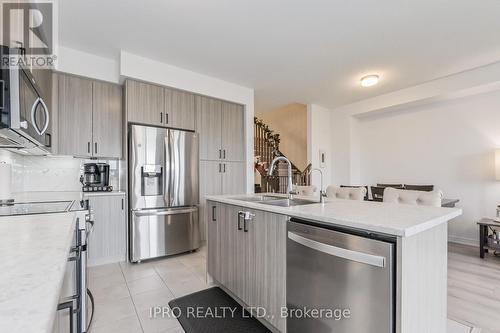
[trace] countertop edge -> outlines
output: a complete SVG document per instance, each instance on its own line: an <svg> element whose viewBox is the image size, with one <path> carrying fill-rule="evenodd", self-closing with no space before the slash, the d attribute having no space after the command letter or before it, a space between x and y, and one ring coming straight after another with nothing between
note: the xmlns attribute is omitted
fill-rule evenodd
<svg viewBox="0 0 500 333"><path fill-rule="evenodd" d="M66 213L72 215L71 227L69 233L67 236L66 249L67 249L66 253L61 260L61 266L63 266L62 274L60 274L57 285L59 286L59 291L52 301L52 308L55 310L49 321L48 325L46 332L49 333L53 331L53 327L61 292L64 282L64 280L68 258L71 248L73 239L73 235L75 230L76 224L76 214L71 212Z"/></svg>
<svg viewBox="0 0 500 333"><path fill-rule="evenodd" d="M223 197L215 195L207 195L204 199L211 201L237 206L260 210L272 213L294 217L313 220L317 220L321 222L328 223L340 226L380 233L398 237L410 237L440 225L462 214L462 208L443 208L451 211L449 213L420 223L418 225L401 228L397 228L378 225L374 225L371 229L369 225L358 222L335 218L330 218L335 220L335 222L323 220L315 216L311 216L307 213L303 213L292 210L293 207L288 207L272 206L249 201L245 201L234 199L230 197Z"/></svg>
<svg viewBox="0 0 500 333"><path fill-rule="evenodd" d="M113 191L111 192L82 192L84 198L85 197L91 197L108 196L125 196L126 192L122 191Z"/></svg>

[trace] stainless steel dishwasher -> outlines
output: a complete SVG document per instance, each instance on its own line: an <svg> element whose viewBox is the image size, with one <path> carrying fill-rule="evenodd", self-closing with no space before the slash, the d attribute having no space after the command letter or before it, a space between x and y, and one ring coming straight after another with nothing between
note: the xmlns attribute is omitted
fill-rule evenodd
<svg viewBox="0 0 500 333"><path fill-rule="evenodd" d="M291 218L288 223L287 252L287 333L321 333L325 332L342 333L395 333L395 239L362 232L325 227L311 222Z"/></svg>

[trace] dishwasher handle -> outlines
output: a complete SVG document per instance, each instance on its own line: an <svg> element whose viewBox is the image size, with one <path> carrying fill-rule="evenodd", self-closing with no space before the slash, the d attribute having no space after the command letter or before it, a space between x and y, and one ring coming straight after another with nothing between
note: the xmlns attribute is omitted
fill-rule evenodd
<svg viewBox="0 0 500 333"><path fill-rule="evenodd" d="M382 256L378 256L356 251L354 251L326 244L304 237L292 232L288 231L288 237L289 239L314 250L322 252L330 255L349 260L377 267L384 268L386 265L386 258Z"/></svg>

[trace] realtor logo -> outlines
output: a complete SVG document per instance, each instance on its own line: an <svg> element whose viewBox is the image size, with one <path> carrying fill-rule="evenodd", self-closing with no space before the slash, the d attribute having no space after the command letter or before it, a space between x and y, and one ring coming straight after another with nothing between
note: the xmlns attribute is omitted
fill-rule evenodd
<svg viewBox="0 0 500 333"><path fill-rule="evenodd" d="M51 55L53 51L53 4L49 2L2 2L2 12L3 44L10 47L22 47L27 55Z"/></svg>

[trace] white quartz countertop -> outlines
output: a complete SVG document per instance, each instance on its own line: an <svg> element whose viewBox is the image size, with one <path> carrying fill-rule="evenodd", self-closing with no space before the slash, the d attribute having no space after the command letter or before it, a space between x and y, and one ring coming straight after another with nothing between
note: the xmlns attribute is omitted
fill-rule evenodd
<svg viewBox="0 0 500 333"><path fill-rule="evenodd" d="M126 192L122 191L112 191L110 192L83 192L83 196L86 197L90 197L107 196L124 196Z"/></svg>
<svg viewBox="0 0 500 333"><path fill-rule="evenodd" d="M462 214L462 210L458 208L448 208L377 202L346 200L336 199L328 200L322 205L317 200L310 197L296 197L313 200L317 203L290 207L282 207L240 200L237 198L251 197L256 195L229 195L225 196L206 196L206 199L218 202L285 215L292 217L307 219L342 226L402 237L409 237L442 224Z"/></svg>
<svg viewBox="0 0 500 333"><path fill-rule="evenodd" d="M0 332L33 333L52 332L53 321L56 313L61 288L63 281L75 226L74 213L60 213L56 214L30 215L0 217Z"/></svg>
<svg viewBox="0 0 500 333"><path fill-rule="evenodd" d="M60 201L64 201L83 200L83 192L79 191L40 191L38 192L17 192L13 193L13 197L16 203L29 202L37 202Z"/></svg>

